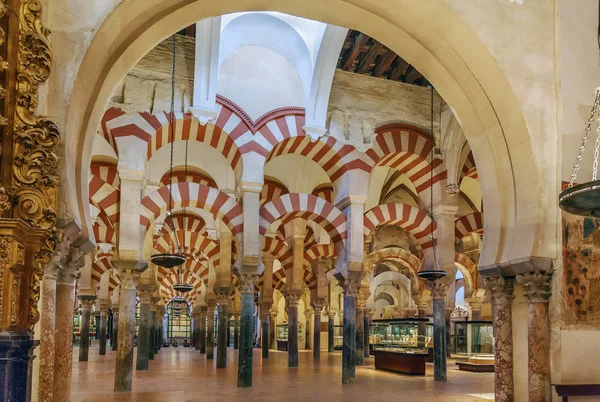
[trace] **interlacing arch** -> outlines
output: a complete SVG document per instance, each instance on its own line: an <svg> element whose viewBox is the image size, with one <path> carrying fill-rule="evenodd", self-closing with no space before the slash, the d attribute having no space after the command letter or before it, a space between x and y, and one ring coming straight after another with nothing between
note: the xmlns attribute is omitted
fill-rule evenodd
<svg viewBox="0 0 600 402"><path fill-rule="evenodd" d="M299 193L285 194L279 198L264 205L260 209L260 234L264 236L271 225L278 220L282 220L300 218L315 222L320 225L326 230L334 244L343 246L343 242L347 237L346 219L344 214L332 204L320 198L310 194Z"/></svg>
<svg viewBox="0 0 600 402"><path fill-rule="evenodd" d="M112 265L111 261L112 257L112 253L104 253L100 252L102 253L97 253L94 261L92 265L92 270L91 274L92 282L92 287L96 287L94 285L99 283L103 274L108 271L112 270Z"/></svg>
<svg viewBox="0 0 600 402"><path fill-rule="evenodd" d="M464 237L474 232L479 233L483 233L484 226L483 223L483 214L480 212L474 212L476 213L467 214L456 220L455 225L455 230L456 242L460 241Z"/></svg>
<svg viewBox="0 0 600 402"><path fill-rule="evenodd" d="M202 253L205 257L211 261L212 265L216 267L220 265L220 250L217 242L211 239L203 233L180 230L176 230L173 234L164 230L160 236L155 242L155 251L159 253L166 253L174 251L172 246L174 243L172 237L174 235L176 236L180 246L183 250L184 238L185 236L185 249L190 251L193 254Z"/></svg>
<svg viewBox="0 0 600 402"><path fill-rule="evenodd" d="M93 226L93 230L96 242L101 243L115 243L116 226L119 222L120 216L119 211L120 189L120 183L116 163L103 161L93 161L90 167L89 184L89 201L98 211L96 221Z"/></svg>
<svg viewBox="0 0 600 402"><path fill-rule="evenodd" d="M281 195L288 194L289 192L285 185L277 180L273 178L269 177L265 177L263 187L261 192L260 203L261 206L281 196Z"/></svg>
<svg viewBox="0 0 600 402"><path fill-rule="evenodd" d="M432 186L447 179L447 171L442 160L434 157L432 164L431 157L433 143L429 134L413 126L404 124L388 124L375 129L375 136L373 147L366 151L366 155L370 158L373 166L383 166L395 169L405 174L414 185L419 194L429 190ZM433 167L433 178L431 178L431 171Z"/></svg>
<svg viewBox="0 0 600 402"><path fill-rule="evenodd" d="M405 249L398 247L388 247L370 253L365 260L365 270L367 273L371 273L376 265L387 260L392 261L396 261L407 267L410 274L410 280L413 292L419 292L422 288L422 281L419 280L418 275L422 262L421 259Z"/></svg>
<svg viewBox="0 0 600 402"><path fill-rule="evenodd" d="M398 203L380 204L366 212L364 218L364 235L366 240L377 226L386 224L399 226L413 236L422 249L426 249L432 247L430 236L433 227L434 242L437 236L437 225L426 213L411 205Z"/></svg>
<svg viewBox="0 0 600 402"><path fill-rule="evenodd" d="M282 265L286 265L293 259L293 255L287 244L279 239L274 237L270 237L264 236L263 239L262 252L268 254L275 259L279 260Z"/></svg>
<svg viewBox="0 0 600 402"><path fill-rule="evenodd" d="M225 193L217 189L195 183L176 183L172 187L173 208L188 207L193 207L205 210L219 217L229 228L233 236L237 236L243 231L243 226L242 207L231 197ZM169 186L165 186L160 188L149 194L141 200L142 208L140 219L140 224L147 229L152 222L169 209Z"/></svg>
<svg viewBox="0 0 600 402"><path fill-rule="evenodd" d="M309 266L313 260L320 258L327 258L335 256L335 248L329 244L325 245L319 244L306 249L304 253L304 258Z"/></svg>

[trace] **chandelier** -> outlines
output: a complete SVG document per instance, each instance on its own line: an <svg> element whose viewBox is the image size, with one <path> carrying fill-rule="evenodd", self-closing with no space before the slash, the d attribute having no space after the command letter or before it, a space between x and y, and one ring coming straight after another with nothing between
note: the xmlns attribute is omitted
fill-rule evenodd
<svg viewBox="0 0 600 402"><path fill-rule="evenodd" d="M172 195L173 175L173 160L175 136L174 126L175 112L174 97L175 99L175 79L176 57L176 36L174 33L173 38L173 55L172 60L171 91L170 115L169 124L170 146L169 194L169 201L168 210L166 214L165 223L168 219L172 234L170 237L170 252L161 254L153 254L150 259L152 263L165 268L173 268L177 266L181 266L185 261L185 257L182 253L173 223L173 199ZM186 142L186 155L187 153L187 140Z"/></svg>
<svg viewBox="0 0 600 402"><path fill-rule="evenodd" d="M431 229L430 234L430 239L432 247L434 267L430 270L422 270L418 272L418 276L423 279L430 281L434 281L446 276L446 270L440 269L437 256L436 243L434 238L433 199L433 183L434 169L433 165L434 159L434 146L435 142L434 129L434 88L431 86L431 119L430 124L432 141L432 145L430 153L430 204L431 218L432 222L430 226Z"/></svg>
<svg viewBox="0 0 600 402"><path fill-rule="evenodd" d="M597 175L600 146L600 113L598 113L600 98L600 88L595 89L595 98L587 124L585 131L567 188L559 194L559 204L560 208L567 212L575 215L595 217L600 217L600 180L597 179ZM575 183L583 155L594 121L596 121L596 135L594 155L592 166L592 180L575 186Z"/></svg>

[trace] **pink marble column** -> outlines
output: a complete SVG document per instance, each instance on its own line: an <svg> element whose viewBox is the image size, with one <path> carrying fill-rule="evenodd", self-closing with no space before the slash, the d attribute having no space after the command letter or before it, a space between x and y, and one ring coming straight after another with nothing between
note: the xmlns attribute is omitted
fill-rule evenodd
<svg viewBox="0 0 600 402"><path fill-rule="evenodd" d="M43 402L53 402L54 374L55 347L56 317L56 305L57 275L59 267L57 261L53 261L45 266L41 289L40 339L39 354L39 361L40 367L38 389L38 401Z"/></svg>
<svg viewBox="0 0 600 402"><path fill-rule="evenodd" d="M551 294L551 286L552 272L537 270L529 273L518 275L516 280L526 288L525 294L528 298L528 352L529 402L552 402L552 395L550 379L550 339L548 301Z"/></svg>
<svg viewBox="0 0 600 402"><path fill-rule="evenodd" d="M57 278L56 291L56 316L55 323L56 327L55 340L54 369L54 382L53 393L54 401L68 402L70 400L72 371L73 341L73 314L75 295L75 271L62 271L62 268ZM45 368L41 366L41 372Z"/></svg>
<svg viewBox="0 0 600 402"><path fill-rule="evenodd" d="M500 402L512 402L515 398L514 390L513 367L512 313L512 305L514 285L514 278L508 277L493 277L484 279L486 287L490 293L493 318L493 328L495 347L495 364L494 368L495 376L495 401Z"/></svg>

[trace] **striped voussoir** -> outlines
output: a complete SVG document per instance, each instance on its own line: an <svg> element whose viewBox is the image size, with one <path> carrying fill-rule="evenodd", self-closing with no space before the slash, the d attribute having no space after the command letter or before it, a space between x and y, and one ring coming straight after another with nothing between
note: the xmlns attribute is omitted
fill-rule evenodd
<svg viewBox="0 0 600 402"><path fill-rule="evenodd" d="M411 205L398 203L380 204L365 213L364 222L364 234L366 239L378 225L395 225L402 228L413 236L422 249L432 247L431 236L432 225L433 229L434 241L437 236L437 226L426 213Z"/></svg>
<svg viewBox="0 0 600 402"><path fill-rule="evenodd" d="M335 256L335 249L333 245L327 244L329 245L318 244L305 249L304 258L309 265L313 260L320 258L327 258Z"/></svg>
<svg viewBox="0 0 600 402"><path fill-rule="evenodd" d="M478 272L477 265L467 256L461 253L457 252L455 254L455 262L467 270L468 274L470 275L470 279L474 289L478 288Z"/></svg>
<svg viewBox="0 0 600 402"><path fill-rule="evenodd" d="M264 236L263 239L262 252L269 254L273 258L278 260L282 263L289 260L294 257L291 251L286 243L277 238Z"/></svg>
<svg viewBox="0 0 600 402"><path fill-rule="evenodd" d="M96 258L92 265L92 270L91 274L92 282L92 288L94 288L96 284L100 283L101 278L104 273L112 269L111 258L112 260L112 254L108 253L100 253L96 255Z"/></svg>
<svg viewBox="0 0 600 402"><path fill-rule="evenodd" d="M272 224L278 220L282 220L300 218L313 221L323 227L330 237L334 244L342 243L346 238L347 234L346 221L345 215L333 205L322 199L311 194L297 193L285 194L279 198L264 205L260 209L260 234L264 235Z"/></svg>
<svg viewBox="0 0 600 402"><path fill-rule="evenodd" d="M475 162L474 157L472 151L470 151L465 159L465 161L462 167L460 176L461 182L464 177L470 177L476 179L477 179L477 171Z"/></svg>
<svg viewBox="0 0 600 402"><path fill-rule="evenodd" d="M316 196L324 199L328 202L333 203L333 197L334 191L333 187L330 183L326 183L318 186L313 190L312 194Z"/></svg>
<svg viewBox="0 0 600 402"><path fill-rule="evenodd" d="M194 171L188 168L187 172L185 171L185 167L178 166L173 168L172 183L189 182L200 184L215 188L218 188L215 181L208 175L201 172ZM166 172L162 177L159 184L161 186L165 186L169 184L171 179L170 172Z"/></svg>
<svg viewBox="0 0 600 402"><path fill-rule="evenodd" d="M480 212L476 212L464 216L456 220L455 225L455 230L456 242L473 232L482 233L484 228L483 223L483 214Z"/></svg>
<svg viewBox="0 0 600 402"><path fill-rule="evenodd" d="M219 217L229 228L233 236L239 235L243 229L242 207L231 197L225 193L217 189L195 183L178 183L171 186L165 186L160 188L149 194L141 200L142 208L140 219L140 224L147 228L157 218L169 209L169 188L171 188L173 203L173 208L188 207L194 207L205 210Z"/></svg>
<svg viewBox="0 0 600 402"><path fill-rule="evenodd" d="M180 246L184 252L188 251L192 255L202 255L211 261L212 265L216 267L220 265L220 250L217 242L200 232L194 232L181 230L177 230L173 233L176 236ZM160 237L155 242L154 250L158 253L166 253L173 252L174 241L172 232L163 231Z"/></svg>
<svg viewBox="0 0 600 402"><path fill-rule="evenodd" d="M371 270L381 262L387 260L391 260L400 261L416 275L420 269L423 261L409 251L399 247L388 247L370 253L368 256L368 261L370 265L369 270Z"/></svg>
<svg viewBox="0 0 600 402"><path fill-rule="evenodd" d="M402 124L390 124L378 128L375 132L375 139L372 149L367 150L366 154L371 160L372 166L384 166L398 170L405 174L414 185L418 194L427 191L432 185L447 180L447 171L442 159L436 158L431 163L431 155L433 144L429 134L415 127ZM431 169L433 169L433 178L431 178Z"/></svg>
<svg viewBox="0 0 600 402"><path fill-rule="evenodd" d="M101 220L99 219L92 227L96 243L109 243L114 244L116 240L116 228L112 226L111 221L103 220L103 224L97 223ZM99 215L99 218L102 214L102 211Z"/></svg>
<svg viewBox="0 0 600 402"><path fill-rule="evenodd" d="M280 197L281 195L288 194L289 192L285 185L277 180L267 177L265 177L260 199L260 206L275 199Z"/></svg>

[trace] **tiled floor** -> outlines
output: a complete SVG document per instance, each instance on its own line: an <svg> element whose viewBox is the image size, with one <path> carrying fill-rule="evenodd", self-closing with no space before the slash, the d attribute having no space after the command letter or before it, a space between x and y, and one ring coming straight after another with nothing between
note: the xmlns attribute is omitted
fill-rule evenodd
<svg viewBox="0 0 600 402"><path fill-rule="evenodd" d="M112 393L114 377L115 353L109 350L106 356L99 356L97 347L91 347L88 362L77 362L78 350L74 351L72 402L110 401L171 402L196 401L200 402L235 401L268 401L303 402L321 400L327 402L361 402L371 400L385 402L414 401L459 402L482 402L493 399L493 374L461 372L455 368L454 362L449 362L448 382L444 383L433 382L432 367L429 363L426 377L413 377L373 370L373 358L366 359L366 365L357 369L356 383L341 386L341 353L323 353L320 361L313 360L311 351L300 351L298 369L287 368L287 353L272 351L269 359L261 359L260 350L256 349L254 355L253 387L249 389L237 389L237 351L228 350L228 368L216 370L214 361L207 361L203 355L193 349L173 348L162 349L151 363L148 371L134 371L133 392L118 394Z"/></svg>

